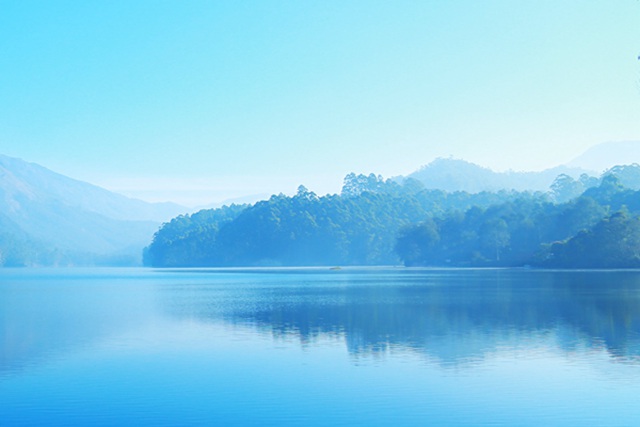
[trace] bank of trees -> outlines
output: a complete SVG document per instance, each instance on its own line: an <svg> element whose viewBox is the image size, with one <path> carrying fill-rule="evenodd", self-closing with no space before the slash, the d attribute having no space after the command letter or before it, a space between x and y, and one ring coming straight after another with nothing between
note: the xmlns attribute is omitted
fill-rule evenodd
<svg viewBox="0 0 640 427"><path fill-rule="evenodd" d="M569 200L562 203L552 202L548 199L518 199L491 206L486 210L475 207L463 212L456 211L424 220L401 229L395 249L406 266L519 266L528 265L565 268L603 268L640 267L640 191L624 186L618 174L625 177L626 184L640 189L640 166L616 166L597 180L584 176L579 181L561 175L551 187L550 200ZM566 197L568 191L574 191L577 186L583 192L576 197Z"/></svg>
<svg viewBox="0 0 640 427"><path fill-rule="evenodd" d="M146 265L163 267L226 266L375 265L404 264L410 266L511 266L534 265L558 267L621 267L638 265L640 238L640 191L631 187L637 183L640 189L640 166L616 167L598 179L584 175L578 180L560 175L548 193L511 192L453 193L426 189L419 181L409 180L400 183L374 175L347 175L341 194L320 197L300 185L296 196L277 195L254 205L231 206L178 217L162 226L145 252Z"/></svg>
<svg viewBox="0 0 640 427"><path fill-rule="evenodd" d="M444 265L463 266L516 266L544 263L549 256L547 245L552 242L559 242L570 238L580 231L591 228L606 216L608 210L589 197L580 197L564 204L555 204L542 198L532 199L518 199L495 205L485 209L474 207L463 212L459 211L451 212L441 217L431 218L418 224L411 225L400 231L396 246L396 251L407 266L440 266Z"/></svg>
<svg viewBox="0 0 640 427"><path fill-rule="evenodd" d="M603 219L589 229L585 229L566 241L553 243L549 250L543 265L574 268L640 268L640 218L636 215L632 215L625 209Z"/></svg>
<svg viewBox="0 0 640 427"><path fill-rule="evenodd" d="M178 217L163 226L155 235L152 243L145 252L146 265L179 267L198 266L342 265L382 265L397 264L401 261L394 249L398 233L402 228L434 215L442 215L451 210L462 211L475 206L486 208L499 202L519 198L533 198L541 196L525 193L505 192L471 194L464 192L447 193L439 190L426 190L418 181L408 180L401 184L375 175L360 175L350 174L346 177L341 194L328 195L320 197L301 185L295 196L276 195L250 206L232 206Z"/></svg>

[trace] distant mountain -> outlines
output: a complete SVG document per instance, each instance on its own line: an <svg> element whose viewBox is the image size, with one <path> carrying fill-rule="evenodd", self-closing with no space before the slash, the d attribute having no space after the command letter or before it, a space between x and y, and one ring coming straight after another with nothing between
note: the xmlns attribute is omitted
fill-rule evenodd
<svg viewBox="0 0 640 427"><path fill-rule="evenodd" d="M76 180L54 172L37 164L6 156L0 155L0 192L14 194L22 193L33 199L42 199L47 198L54 199L65 205L76 207L84 211L97 213L112 219L127 220L136 220L162 222L166 221L179 214L184 213L190 209L174 203L150 203L127 197L88 183Z"/></svg>
<svg viewBox="0 0 640 427"><path fill-rule="evenodd" d="M592 170L596 171L600 173L616 165L629 165L635 163L640 163L640 141L618 141L616 142L607 142L596 145L590 148L567 164L568 167L574 167Z"/></svg>
<svg viewBox="0 0 640 427"><path fill-rule="evenodd" d="M36 164L5 156L0 156L0 264L30 265L103 263L110 264L135 264L140 262L142 248L148 243L161 222L181 213L185 213L189 209L170 203L152 204L113 193L99 187L63 176Z"/></svg>
<svg viewBox="0 0 640 427"><path fill-rule="evenodd" d="M236 205L253 204L259 201L270 199L269 198L271 195L267 193L259 193L261 194L256 194L226 199L220 202L216 202L211 204L199 206L193 209L193 211L197 211L205 209L215 209L220 208L224 206Z"/></svg>
<svg viewBox="0 0 640 427"><path fill-rule="evenodd" d="M438 158L406 177L395 178L400 181L404 178L412 178L421 182L429 189L438 189L446 191L466 191L472 193L484 191L512 190L523 191L548 191L550 186L558 175L565 174L577 179L582 173L593 174L590 170L577 167L561 166L538 172L518 172L514 171L498 172L460 159Z"/></svg>

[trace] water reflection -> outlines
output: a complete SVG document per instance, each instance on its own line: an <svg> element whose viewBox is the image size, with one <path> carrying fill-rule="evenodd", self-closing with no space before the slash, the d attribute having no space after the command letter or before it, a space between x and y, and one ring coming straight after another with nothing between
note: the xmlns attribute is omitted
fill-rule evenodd
<svg viewBox="0 0 640 427"><path fill-rule="evenodd" d="M21 370L32 365L126 334L144 343L143 327L198 322L230 326L245 334L257 331L285 340L298 339L302 346L311 346L326 338L345 346L353 357L382 355L388 352L416 352L446 366L473 362L500 351L530 350L533 346L549 346L566 353L605 349L612 359L637 364L640 360L640 271L588 272L505 270L443 270L379 269L335 271L312 269L308 270L175 271L83 271L75 270L2 272L0 283L0 375Z"/></svg>
<svg viewBox="0 0 640 427"><path fill-rule="evenodd" d="M377 354L397 349L418 351L447 365L473 361L499 349L523 348L543 339L565 352L605 348L614 359L635 363L640 361L640 275L637 271L589 272L507 270L388 270L364 273L347 271L338 273L289 271L276 276L228 276L222 285L212 273L210 281L181 287L182 293L174 287L164 288L164 307L172 316L196 318L203 321L220 321L237 325L247 325L270 332L277 337L297 337L304 346L325 335L343 336L352 355Z"/></svg>
<svg viewBox="0 0 640 427"><path fill-rule="evenodd" d="M44 269L40 270L4 269L0 277L0 375L27 369L31 366L69 352L76 351L146 321L155 308L148 279L133 270Z"/></svg>
<svg viewBox="0 0 640 427"><path fill-rule="evenodd" d="M640 414L634 399L639 393L639 272L562 272L505 270L451 271L393 269L328 271L317 270L182 271L54 271L0 272L0 425L125 425L134 420L140 425L457 425L634 425Z"/></svg>

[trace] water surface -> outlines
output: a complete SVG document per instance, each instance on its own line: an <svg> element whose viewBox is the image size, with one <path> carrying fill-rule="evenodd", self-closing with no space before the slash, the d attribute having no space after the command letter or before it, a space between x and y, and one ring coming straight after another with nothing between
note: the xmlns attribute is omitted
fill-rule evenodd
<svg viewBox="0 0 640 427"><path fill-rule="evenodd" d="M640 414L640 271L440 270L391 268L387 269L340 269L148 270L142 269L0 270L0 425L7 425L409 425L638 425Z"/></svg>

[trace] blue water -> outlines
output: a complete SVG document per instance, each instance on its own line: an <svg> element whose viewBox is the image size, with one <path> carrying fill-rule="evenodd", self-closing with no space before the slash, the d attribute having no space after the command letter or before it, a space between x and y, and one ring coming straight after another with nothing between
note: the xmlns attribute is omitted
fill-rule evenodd
<svg viewBox="0 0 640 427"><path fill-rule="evenodd" d="M0 426L75 425L156 425L399 426L452 425L533 426L640 425L640 271L584 272L521 270L436 270L394 268L388 269L340 269L154 270L136 269L0 270Z"/></svg>

